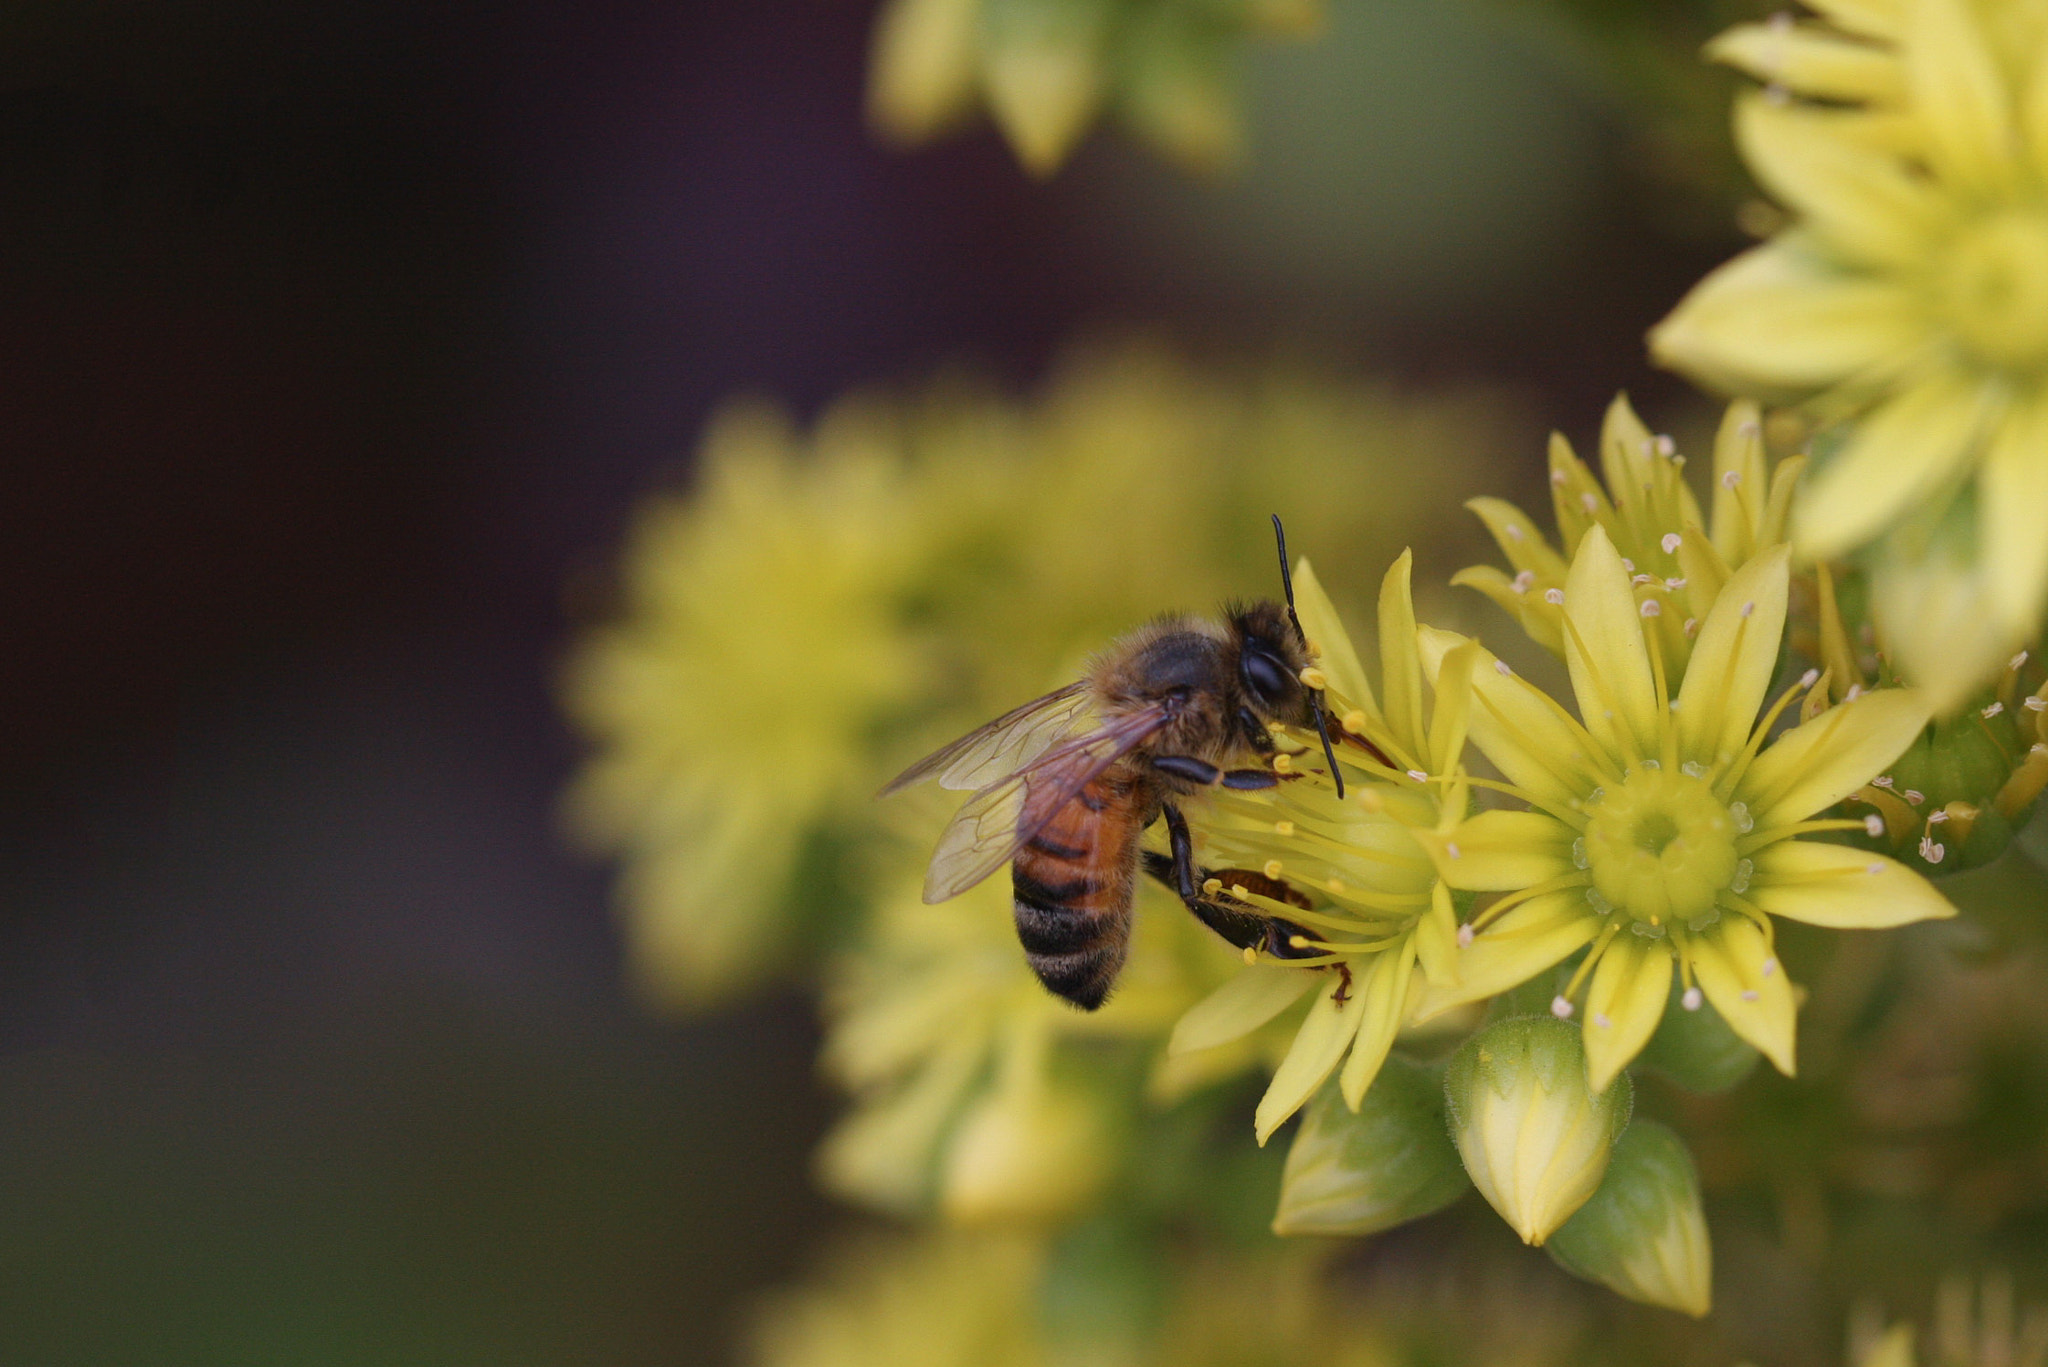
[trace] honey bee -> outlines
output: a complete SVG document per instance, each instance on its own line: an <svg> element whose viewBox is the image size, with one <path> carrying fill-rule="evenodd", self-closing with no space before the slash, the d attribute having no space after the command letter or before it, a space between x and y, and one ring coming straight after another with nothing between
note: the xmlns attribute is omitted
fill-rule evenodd
<svg viewBox="0 0 2048 1367"><path fill-rule="evenodd" d="M1268 724L1315 725L1340 794L1343 790L1318 692L1301 682L1309 651L1295 611L1282 527L1275 515L1285 606L1266 601L1226 607L1223 621L1168 615L1121 638L1095 659L1086 677L1008 712L917 762L883 789L883 797L935 775L943 787L974 791L942 835L929 866L923 900L933 904L963 893L1006 863L1011 864L1014 922L1028 962L1047 989L1087 1011L1101 1006L1126 961L1134 883L1138 867L1173 888L1194 915L1233 945L1285 958L1312 955L1301 927L1209 886L1240 887L1303 908L1308 900L1283 882L1250 870L1200 870L1180 802L1209 788L1265 789L1282 781L1269 762L1278 751ZM1141 834L1163 816L1171 855L1141 850Z"/></svg>

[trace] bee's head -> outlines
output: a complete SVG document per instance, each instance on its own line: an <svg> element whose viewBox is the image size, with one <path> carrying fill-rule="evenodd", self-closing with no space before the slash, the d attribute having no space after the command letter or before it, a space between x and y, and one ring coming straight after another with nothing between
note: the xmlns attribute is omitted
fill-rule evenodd
<svg viewBox="0 0 2048 1367"><path fill-rule="evenodd" d="M1267 718L1305 725L1309 716L1308 691L1298 677L1307 663L1306 649L1283 607L1267 600L1228 608L1227 618L1237 649L1237 679L1252 707Z"/></svg>

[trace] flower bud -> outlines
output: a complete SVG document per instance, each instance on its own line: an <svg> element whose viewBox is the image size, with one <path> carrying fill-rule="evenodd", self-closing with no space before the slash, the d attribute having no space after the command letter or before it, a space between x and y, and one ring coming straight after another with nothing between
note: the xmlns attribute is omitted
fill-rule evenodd
<svg viewBox="0 0 2048 1367"><path fill-rule="evenodd" d="M1473 1183L1527 1244L1541 1244L1598 1189L1616 1137L1627 1124L1632 1106L1632 1083L1624 1073L1603 1093L1593 1093L1588 1084L1579 1029L1548 1016L1497 1020L1462 1044L1447 1069L1444 1088L1451 1134Z"/></svg>
<svg viewBox="0 0 2048 1367"><path fill-rule="evenodd" d="M1334 1079L1308 1106L1287 1158L1272 1232L1281 1235L1363 1235L1385 1230L1445 1207L1471 1185L1445 1127L1443 1090L1433 1071L1396 1055L1387 1057L1356 1114L1349 1110Z"/></svg>
<svg viewBox="0 0 2048 1367"><path fill-rule="evenodd" d="M1706 1315L1711 1305L1711 1250L1694 1164L1682 1140L1669 1129L1652 1121L1638 1121L1615 1143L1607 1172L1597 1191L1553 1236L1546 1248L1554 1261L1578 1277L1604 1284L1627 1299L1676 1310L1697 1317Z"/></svg>
<svg viewBox="0 0 2048 1367"><path fill-rule="evenodd" d="M1109 1173L1112 1145L1105 1119L1084 1088L1065 1084L1035 1068L1016 1066L1003 1068L995 1087L967 1110L944 1158L939 1181L939 1206L944 1217L958 1223L1055 1220L1084 1207L1098 1191Z"/></svg>
<svg viewBox="0 0 2048 1367"><path fill-rule="evenodd" d="M1662 1019L1638 1060L1640 1065L1661 1074L1688 1091L1703 1095L1727 1091L1748 1076L1760 1057L1758 1050L1735 1034L1726 1021L1697 988L1683 989L1675 982Z"/></svg>

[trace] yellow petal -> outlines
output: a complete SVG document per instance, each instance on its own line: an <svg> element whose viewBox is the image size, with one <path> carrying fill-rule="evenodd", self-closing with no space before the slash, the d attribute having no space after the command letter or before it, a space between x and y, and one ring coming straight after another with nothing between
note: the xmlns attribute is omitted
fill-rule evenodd
<svg viewBox="0 0 2048 1367"><path fill-rule="evenodd" d="M1275 1017L1320 981L1314 971L1257 964L1246 967L1183 1015L1174 1028L1168 1048L1169 1054L1180 1054L1214 1047L1246 1035Z"/></svg>
<svg viewBox="0 0 2048 1367"><path fill-rule="evenodd" d="M1788 731L1757 756L1736 786L1734 797L1747 803L1759 831L1809 818L1880 775L1922 731L1932 714L1924 698L1917 690L1887 689L1863 695L1826 711L1812 721Z"/></svg>
<svg viewBox="0 0 2048 1367"><path fill-rule="evenodd" d="M1542 600L1533 592L1518 589L1502 569L1492 565L1480 565L1463 568L1452 576L1450 582L1453 586L1473 588L1483 594L1520 623L1531 638L1555 652L1562 652L1562 641L1555 625L1531 609Z"/></svg>
<svg viewBox="0 0 2048 1367"><path fill-rule="evenodd" d="M1902 674L1911 679L1936 715L1947 715L1998 676L2013 651L2022 643L2003 622L1980 564L1965 558L1961 548L1946 544L1895 546L1892 541L1909 541L1903 534L1884 542L1871 586L1871 609L1880 638L1886 642Z"/></svg>
<svg viewBox="0 0 2048 1367"><path fill-rule="evenodd" d="M1723 560L1740 565L1767 544L1761 533L1770 494L1769 471L1764 455L1760 411L1753 400L1740 400L1729 405L1716 436L1711 521L1712 544Z"/></svg>
<svg viewBox="0 0 2048 1367"><path fill-rule="evenodd" d="M1364 996L1364 1010L1357 1037L1340 1073L1340 1086L1347 1106L1355 1113L1378 1073L1405 1016L1412 985L1416 951L1412 936L1398 947L1373 956L1363 970L1354 966L1353 992Z"/></svg>
<svg viewBox="0 0 2048 1367"><path fill-rule="evenodd" d="M1463 821L1451 833L1414 832L1415 839L1432 853L1444 881L1454 888L1477 891L1510 891L1528 887L1573 871L1571 849L1577 833L1553 817L1538 811L1490 810Z"/></svg>
<svg viewBox="0 0 2048 1367"><path fill-rule="evenodd" d="M1642 634L1641 618L1628 573L1604 528L1595 527L1586 534L1578 549L1565 588L1565 654L1583 723L1621 770L1642 758L1656 755L1661 724L1650 665Z"/></svg>
<svg viewBox="0 0 2048 1367"><path fill-rule="evenodd" d="M1763 1053L1787 1077L1795 1074L1796 1007L1787 975L1774 959L1761 931L1750 920L1728 913L1707 932L1690 937L1687 947L1699 987L1735 1033Z"/></svg>
<svg viewBox="0 0 2048 1367"><path fill-rule="evenodd" d="M1342 1004L1334 1000L1342 984L1336 974L1321 974L1324 985L1255 1112L1255 1134L1262 1147L1274 1131L1300 1108L1328 1077L1354 1039L1366 1008L1362 994L1350 991Z"/></svg>
<svg viewBox="0 0 2048 1367"><path fill-rule="evenodd" d="M2021 113L2021 134L2027 154L2037 177L2048 179L2048 44L2043 44L2035 58L2033 68L2028 77Z"/></svg>
<svg viewBox="0 0 2048 1367"><path fill-rule="evenodd" d="M1680 757L1709 765L1740 754L1757 719L1776 666L1786 616L1789 584L1789 548L1780 544L1749 561L1729 579L1699 631L1677 701L1676 716Z"/></svg>
<svg viewBox="0 0 2048 1367"><path fill-rule="evenodd" d="M1600 441L1600 457L1607 488L1619 509L1640 500L1643 488L1651 482L1649 467L1651 434L1634 411L1625 394L1618 394L1610 403L1603 417Z"/></svg>
<svg viewBox="0 0 2048 1367"><path fill-rule="evenodd" d="M2009 187L2015 166L2011 112L2004 78L1967 0L1914 0L1908 10L1902 50L1913 111L1927 133L1929 155L1937 172L1956 188L1995 192Z"/></svg>
<svg viewBox="0 0 2048 1367"><path fill-rule="evenodd" d="M1831 23L1847 32L1887 42L1896 41L1904 27L1905 0L1814 0L1811 8L1826 17Z"/></svg>
<svg viewBox="0 0 2048 1367"><path fill-rule="evenodd" d="M1838 557L1864 542L1948 480L1972 450L1982 419L1981 385L1964 375L1943 371L1896 396L1863 420L1844 448L1810 480L1799 501L1797 533L1802 557L1818 558Z"/></svg>
<svg viewBox="0 0 2048 1367"><path fill-rule="evenodd" d="M1873 151L1843 133L1863 116L1767 100L1753 92L1738 98L1735 131L1749 166L1775 198L1806 220L1808 229L1855 265L1886 267L1924 266L1933 238L1951 216L1939 191L1910 176L1899 159Z"/></svg>
<svg viewBox="0 0 2048 1367"><path fill-rule="evenodd" d="M1549 440L1548 459L1554 514L1566 555L1573 553L1587 529L1595 523L1612 527L1616 525L1615 511L1605 491L1584 462L1580 461L1563 435L1553 431ZM1551 579L1561 584L1569 568L1568 563L1561 559Z"/></svg>
<svg viewBox="0 0 2048 1367"><path fill-rule="evenodd" d="M1462 758L1468 732L1471 707L1471 679L1483 649L1476 642L1452 650L1441 661L1432 681L1435 690L1426 763L1431 774L1450 773ZM1419 673L1419 649L1417 655Z"/></svg>
<svg viewBox="0 0 2048 1367"><path fill-rule="evenodd" d="M1755 877L1748 897L1766 912L1795 920L1836 929L1877 929L1954 916L1957 910L1924 877L1892 859L1851 847L1794 839L1765 848L1755 856Z"/></svg>
<svg viewBox="0 0 2048 1367"><path fill-rule="evenodd" d="M867 107L870 121L883 134L907 142L921 141L964 115L973 96L976 71L976 20L979 0L889 0L875 21Z"/></svg>
<svg viewBox="0 0 2048 1367"><path fill-rule="evenodd" d="M1548 969L1589 942L1599 932L1601 921L1585 900L1583 890L1575 888L1530 899L1481 932L1458 955L1458 981L1454 987L1426 986L1423 997L1414 1009L1413 1019L1419 1023L1463 1004L1492 997Z"/></svg>
<svg viewBox="0 0 2048 1367"><path fill-rule="evenodd" d="M1375 695L1339 613L1321 586L1306 556L1298 559L1292 576L1296 609L1304 631L1319 654L1319 664L1338 692L1354 704L1373 713L1377 711Z"/></svg>
<svg viewBox="0 0 2048 1367"><path fill-rule="evenodd" d="M1610 778L1590 737L1542 692L1482 650L1473 675L1473 704L1470 719L1470 739L1508 779L1545 805L1560 808ZM1426 626L1417 635L1424 666L1434 676L1449 651L1468 643L1466 637Z"/></svg>
<svg viewBox="0 0 2048 1367"><path fill-rule="evenodd" d="M1604 1092L1617 1075L1646 1045L1660 1022L1670 993L1673 960L1668 942L1625 933L1616 936L1601 954L1589 986L1582 1032L1585 1048L1589 1084L1595 1092Z"/></svg>
<svg viewBox="0 0 2048 1367"><path fill-rule="evenodd" d="M1808 97L1844 103L1897 100L1904 93L1903 74L1896 55L1870 44L1845 39L1820 26L1773 23L1740 24L1713 39L1704 50L1708 58L1734 66L1768 85L1782 87Z"/></svg>
<svg viewBox="0 0 2048 1367"><path fill-rule="evenodd" d="M1800 397L1906 351L1925 337L1925 325L1909 293L1897 283L1841 274L1827 265L1806 238L1792 230L1709 273L1649 335L1654 359L1724 391L1761 391L1765 397Z"/></svg>
<svg viewBox="0 0 2048 1367"><path fill-rule="evenodd" d="M1561 582L1567 570L1566 560L1549 543L1531 519L1512 503L1493 497L1477 497L1467 501L1465 507L1479 516L1514 569L1531 571L1539 577Z"/></svg>
<svg viewBox="0 0 2048 1367"><path fill-rule="evenodd" d="M1428 984L1439 987L1453 986L1457 979L1457 922L1449 888L1439 880L1432 884L1430 910L1417 923L1412 938Z"/></svg>
<svg viewBox="0 0 2048 1367"><path fill-rule="evenodd" d="M2048 398L2037 396L2009 411L1991 441L1981 476L1979 505L1986 578L2001 616L2012 634L2023 637L2039 626L2048 594Z"/></svg>
<svg viewBox="0 0 2048 1367"><path fill-rule="evenodd" d="M1405 549L1383 578L1379 602L1379 636L1386 719L1392 735L1411 762L1420 763L1428 750L1422 711L1422 670L1416 647L1416 628L1410 588L1412 553Z"/></svg>

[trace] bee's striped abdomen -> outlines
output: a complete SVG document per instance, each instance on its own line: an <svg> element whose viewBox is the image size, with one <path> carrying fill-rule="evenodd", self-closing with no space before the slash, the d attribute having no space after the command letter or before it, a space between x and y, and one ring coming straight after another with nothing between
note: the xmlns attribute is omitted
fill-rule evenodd
<svg viewBox="0 0 2048 1367"><path fill-rule="evenodd" d="M1092 782L1017 851L1012 864L1015 925L1027 960L1044 985L1054 993L1091 1011L1101 1004L1124 963L1131 931L1132 883L1142 825L1140 785L1114 768Z"/></svg>

